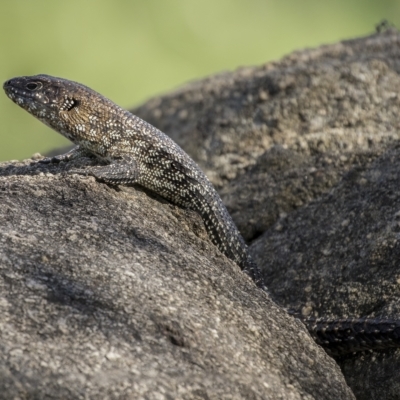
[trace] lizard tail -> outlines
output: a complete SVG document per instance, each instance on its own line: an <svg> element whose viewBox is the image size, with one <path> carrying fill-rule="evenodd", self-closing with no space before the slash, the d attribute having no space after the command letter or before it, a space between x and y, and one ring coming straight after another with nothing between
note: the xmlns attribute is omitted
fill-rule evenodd
<svg viewBox="0 0 400 400"><path fill-rule="evenodd" d="M338 319L316 318L312 317L306 318L289 310L289 314L293 315L298 318L304 323L313 339L321 346L325 349L328 354L332 356L342 356L346 354L368 350L383 350L395 347L400 347L400 321L392 319L380 318L354 318Z"/></svg>

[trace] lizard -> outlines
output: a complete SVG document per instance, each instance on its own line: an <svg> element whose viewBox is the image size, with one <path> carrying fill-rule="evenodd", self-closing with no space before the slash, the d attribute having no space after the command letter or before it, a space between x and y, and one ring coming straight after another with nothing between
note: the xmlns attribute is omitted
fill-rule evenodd
<svg viewBox="0 0 400 400"><path fill-rule="evenodd" d="M148 123L88 87L73 81L42 74L41 75L17 77L6 81L3 86L7 96L14 102L35 117L77 145L67 153L38 161L44 163L52 163L67 162L74 159L88 156L98 158L103 164L70 171L82 175L90 175L105 183L126 185L137 184L146 188L176 205L199 213L211 242L226 256L237 264L244 273L248 274L259 288L268 292L259 268L251 257L247 246L216 190L197 164L167 135ZM306 317L289 311L289 313L302 321L315 341L333 356L341 356L345 354L370 349L384 349L390 347L400 347L400 321L392 319L366 318L352 319L334 319Z"/></svg>

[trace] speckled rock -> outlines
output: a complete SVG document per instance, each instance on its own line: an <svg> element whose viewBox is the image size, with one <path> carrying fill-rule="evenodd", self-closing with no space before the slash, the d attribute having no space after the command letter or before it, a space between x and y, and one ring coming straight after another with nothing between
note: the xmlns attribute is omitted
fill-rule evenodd
<svg viewBox="0 0 400 400"><path fill-rule="evenodd" d="M169 134L201 165L216 186L239 228L248 241L253 241L252 250L261 268L274 299L281 304L302 311L305 315L350 316L383 316L400 317L398 250L399 177L400 99L400 33L391 29L384 32L315 49L298 51L277 62L220 74L188 85L172 93L151 100L132 111ZM338 360L349 384L359 399L400 399L399 350L365 353Z"/></svg>
<svg viewBox="0 0 400 400"><path fill-rule="evenodd" d="M63 174L67 168L79 166L79 162L57 165L31 165L27 162L0 165L0 399L9 399L252 399L354 399L338 367L311 339L301 323L290 317L270 300L236 265L226 258L209 242L201 220L196 214L178 209L136 188L113 188L88 178Z"/></svg>
<svg viewBox="0 0 400 400"><path fill-rule="evenodd" d="M377 158L382 150L347 152L341 155L330 152L320 152L309 155L276 145L257 159L257 163L244 174L235 179L219 191L235 222L240 228L242 235L249 241L258 237L281 218L302 207L327 192L342 179L345 173L361 167Z"/></svg>
<svg viewBox="0 0 400 400"><path fill-rule="evenodd" d="M354 168L327 194L281 219L252 244L252 250L258 264L263 266L264 277L273 297L278 303L301 311L305 315L341 317L346 316L370 316L400 318L400 148L398 144L374 161L362 168ZM350 385L359 399L400 399L400 350L393 349L386 352L370 352L358 354L338 360Z"/></svg>
<svg viewBox="0 0 400 400"><path fill-rule="evenodd" d="M270 227L281 214L285 214L328 191L348 171L361 162L360 157L372 158L400 137L400 121L398 117L400 106L400 34L395 30L388 30L383 33L309 50L295 52L280 61L257 67L246 67L234 72L227 72L187 85L175 92L151 100L132 111L170 135L197 161L217 188L245 238L251 240ZM274 170L266 175L263 165L268 165L268 153L275 145L289 150L287 173L300 169L297 177L290 177L290 182L278 175L279 183ZM259 187L260 180L266 182Z"/></svg>

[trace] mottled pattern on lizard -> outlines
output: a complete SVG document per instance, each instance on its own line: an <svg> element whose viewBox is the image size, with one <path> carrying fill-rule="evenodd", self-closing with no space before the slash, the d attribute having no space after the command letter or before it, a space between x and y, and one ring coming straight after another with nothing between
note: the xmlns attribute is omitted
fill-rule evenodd
<svg viewBox="0 0 400 400"><path fill-rule="evenodd" d="M248 273L259 287L266 290L258 268L251 258L247 246L214 188L205 175L193 160L174 142L162 132L84 85L64 79L43 75L14 78L4 83L5 92L11 100L77 145L74 149L66 154L43 160L45 162L59 162L89 155L95 156L106 164L73 171L85 175L90 174L99 180L112 184L138 184L152 191L179 206L196 211L201 215L210 239L222 253L239 265L244 272ZM332 355L336 355L368 349L379 349L391 347L400 347L400 322L391 320L367 319L356 320L352 319L335 320L307 318L298 316L307 327L312 337Z"/></svg>
<svg viewBox="0 0 400 400"><path fill-rule="evenodd" d="M4 88L9 98L43 122L79 146L68 153L57 157L53 161L65 161L86 155L93 155L107 163L107 165L88 168L76 173L90 174L98 179L111 184L138 184L153 191L176 205L198 212L201 216L210 239L222 253L239 265L242 270L250 275L258 286L265 288L258 268L249 255L248 248L217 193L205 175L193 160L171 139L158 129L122 108L86 86L78 83L45 75L39 75L31 77L18 77L5 82Z"/></svg>

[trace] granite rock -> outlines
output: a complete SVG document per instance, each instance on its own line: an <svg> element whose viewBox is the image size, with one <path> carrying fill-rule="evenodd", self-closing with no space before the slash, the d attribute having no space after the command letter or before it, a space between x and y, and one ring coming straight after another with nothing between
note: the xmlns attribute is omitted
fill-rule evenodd
<svg viewBox="0 0 400 400"><path fill-rule="evenodd" d="M353 394L346 384L339 368L312 340L300 322L290 317L279 307L209 241L200 217L194 213L179 209L137 188L110 187L93 179L64 173L70 168L94 162L88 159L59 165L20 163L0 163L0 399L43 399L47 398L88 399L354 399Z"/></svg>

